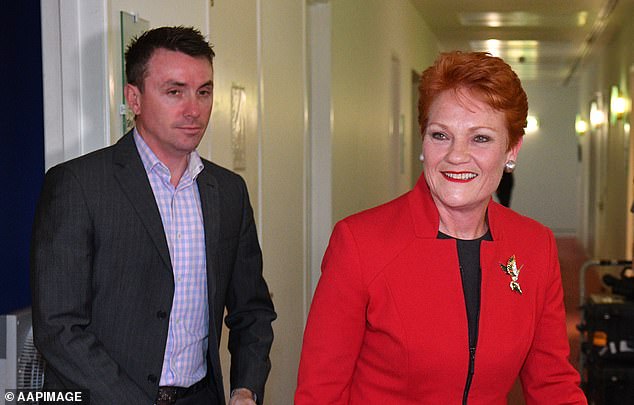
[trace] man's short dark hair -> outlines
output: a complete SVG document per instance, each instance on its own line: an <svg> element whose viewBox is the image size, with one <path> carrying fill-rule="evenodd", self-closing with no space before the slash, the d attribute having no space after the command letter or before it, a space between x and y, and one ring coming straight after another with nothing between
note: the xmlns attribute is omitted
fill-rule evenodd
<svg viewBox="0 0 634 405"><path fill-rule="evenodd" d="M199 30L192 27L177 26L175 27L162 27L146 31L138 37L134 38L127 48L125 54L127 82L136 86L143 91L143 84L148 62L157 49L165 49L173 51L181 52L190 56L195 57L206 58L212 65L215 54L211 46L204 37Z"/></svg>

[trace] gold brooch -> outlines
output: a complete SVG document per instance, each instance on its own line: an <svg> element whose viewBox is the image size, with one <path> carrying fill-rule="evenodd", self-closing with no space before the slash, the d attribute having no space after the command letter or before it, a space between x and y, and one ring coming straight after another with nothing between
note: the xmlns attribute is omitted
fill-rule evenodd
<svg viewBox="0 0 634 405"><path fill-rule="evenodd" d="M522 292L518 279L520 271L523 267L522 266L518 269L515 257L513 254L509 259L506 265L500 264L503 271L511 277L510 290L518 292L521 296Z"/></svg>

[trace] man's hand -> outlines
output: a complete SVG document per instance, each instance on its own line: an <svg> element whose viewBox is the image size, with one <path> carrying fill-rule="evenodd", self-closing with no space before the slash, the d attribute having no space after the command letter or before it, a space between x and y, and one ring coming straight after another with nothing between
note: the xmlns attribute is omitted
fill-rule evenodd
<svg viewBox="0 0 634 405"><path fill-rule="evenodd" d="M254 394L248 389L244 388L240 388L232 391L229 403L229 405L256 405L255 398Z"/></svg>

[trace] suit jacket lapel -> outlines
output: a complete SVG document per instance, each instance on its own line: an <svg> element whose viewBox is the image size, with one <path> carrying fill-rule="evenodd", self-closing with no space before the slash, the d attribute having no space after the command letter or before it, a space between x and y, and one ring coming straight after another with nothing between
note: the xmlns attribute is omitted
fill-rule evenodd
<svg viewBox="0 0 634 405"><path fill-rule="evenodd" d="M172 268L168 246L159 210L145 170L133 139L132 132L128 132L114 147L114 174L147 230L157 248L162 259L171 272Z"/></svg>
<svg viewBox="0 0 634 405"><path fill-rule="evenodd" d="M208 357L213 375L213 380L216 385L216 390L222 393L223 387L221 373L221 366L219 352L217 348L219 344L219 337L220 333L217 326L222 324L216 318L216 305L223 307L224 303L216 303L216 288L218 284L218 248L220 228L220 214L219 187L216 178L210 173L209 166L205 163L205 169L197 176L197 181L201 203L205 233L205 241L207 272L207 281L209 324Z"/></svg>
<svg viewBox="0 0 634 405"><path fill-rule="evenodd" d="M205 241L207 268L207 276L208 292L210 307L210 326L214 321L214 316L213 305L215 296L218 273L213 270L217 268L217 250L219 239L219 204L218 183L207 167L198 174L197 181L201 203L205 233Z"/></svg>

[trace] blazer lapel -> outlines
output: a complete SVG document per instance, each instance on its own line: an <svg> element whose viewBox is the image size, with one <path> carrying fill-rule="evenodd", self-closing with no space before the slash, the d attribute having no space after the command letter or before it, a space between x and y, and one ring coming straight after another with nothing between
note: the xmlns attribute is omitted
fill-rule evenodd
<svg viewBox="0 0 634 405"><path fill-rule="evenodd" d="M162 259L170 271L172 271L171 261L165 233L157 204L148 179L146 172L136 148L132 134L132 132L128 132L114 147L114 163L115 167L114 174L147 230L157 248Z"/></svg>
<svg viewBox="0 0 634 405"><path fill-rule="evenodd" d="M208 358L211 364L211 368L217 392L223 392L220 357L217 349L219 342L221 320L216 319L216 305L222 308L225 303L216 303L216 290L219 275L218 268L218 248L220 228L220 214L219 187L216 179L210 172L208 164L205 164L205 169L199 173L197 179L205 232L205 242L207 269L207 281L209 324Z"/></svg>
<svg viewBox="0 0 634 405"><path fill-rule="evenodd" d="M201 203L205 233L205 241L207 268L208 297L210 305L210 323L215 322L214 318L213 303L214 303L218 273L213 270L217 268L217 250L219 239L219 204L218 185L216 179L210 172L207 165L204 170L199 173L197 181Z"/></svg>

